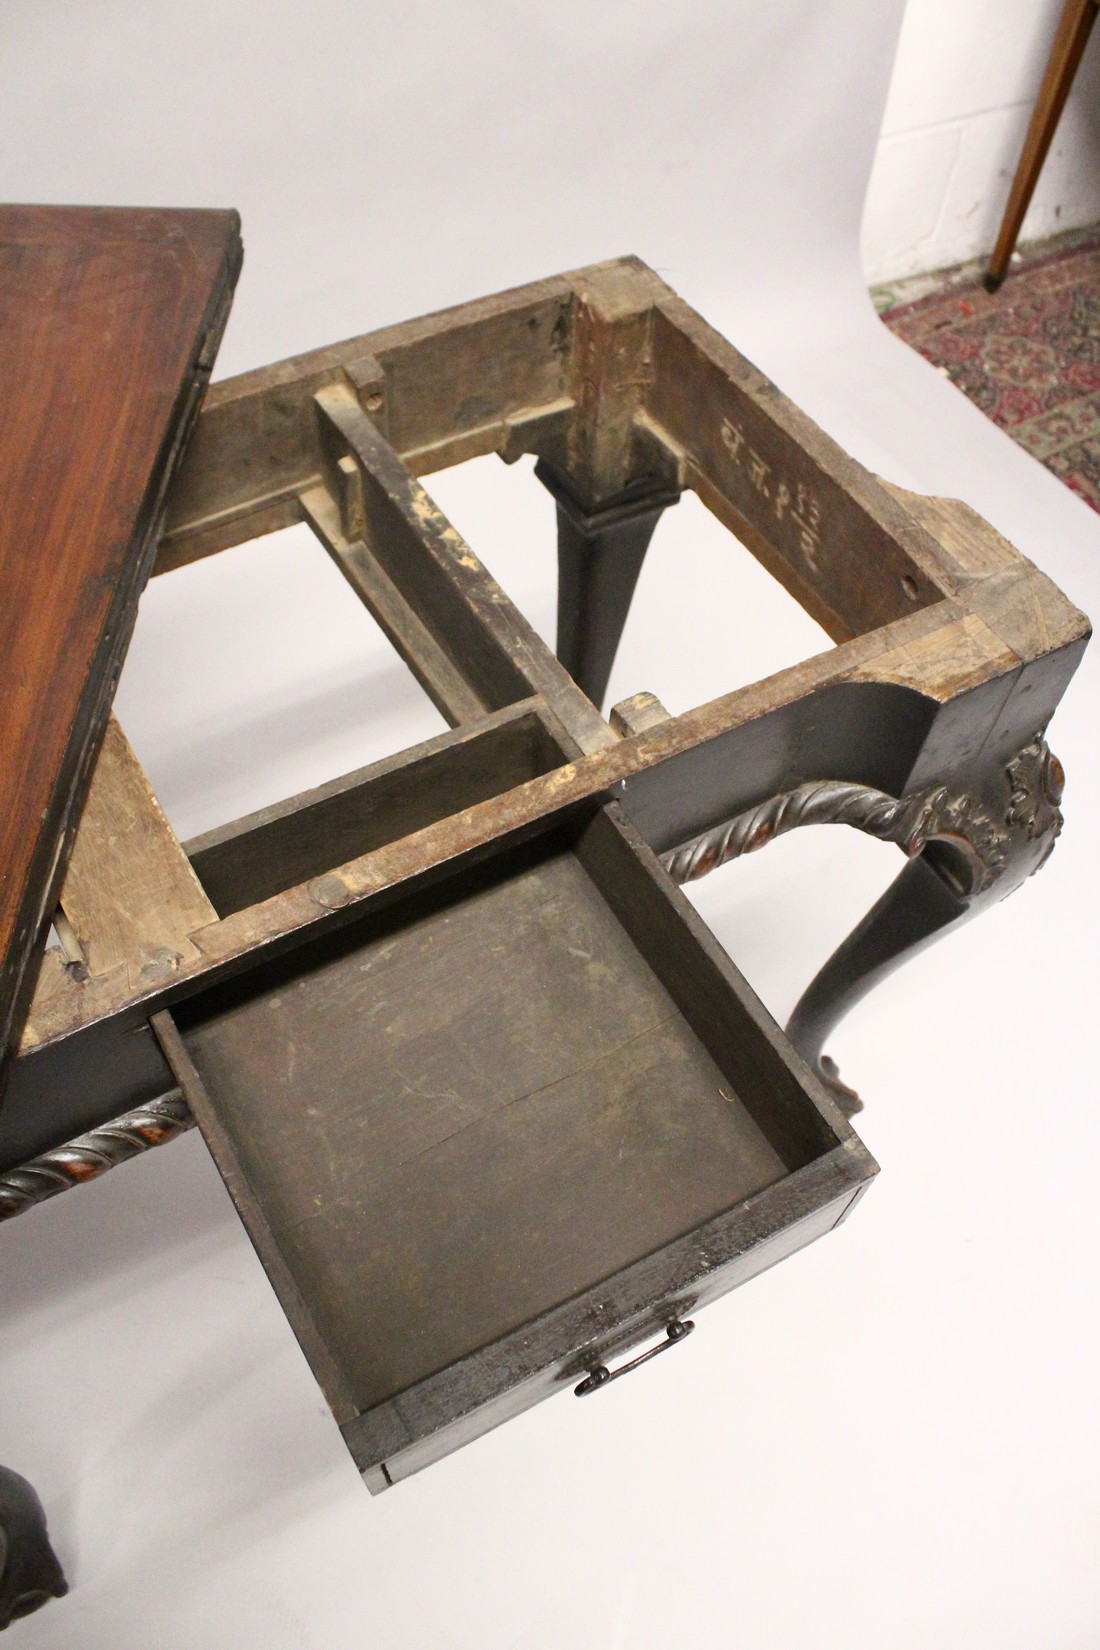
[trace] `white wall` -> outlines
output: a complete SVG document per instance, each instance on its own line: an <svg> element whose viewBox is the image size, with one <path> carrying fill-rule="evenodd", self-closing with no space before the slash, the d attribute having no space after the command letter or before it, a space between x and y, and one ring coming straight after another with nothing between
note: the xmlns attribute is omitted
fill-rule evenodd
<svg viewBox="0 0 1100 1650"><path fill-rule="evenodd" d="M944 267L991 251L1064 0L908 0L864 215L863 254L867 279L877 281ZM1100 220L1100 29L1088 47L1025 220L1022 240L1044 236Z"/></svg>

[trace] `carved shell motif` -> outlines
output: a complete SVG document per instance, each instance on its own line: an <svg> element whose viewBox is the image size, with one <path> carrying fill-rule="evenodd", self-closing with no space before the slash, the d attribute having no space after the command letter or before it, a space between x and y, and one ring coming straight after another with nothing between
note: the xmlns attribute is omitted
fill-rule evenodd
<svg viewBox="0 0 1100 1650"><path fill-rule="evenodd" d="M920 852L929 841L945 841L956 847L970 863L972 877L971 894L981 893L1008 872L1013 887L1035 872L1048 858L1063 822L1059 806L1064 786L1063 767L1041 736L1036 737L1005 765L1000 815L997 803L963 793L949 794L945 787L929 796L927 813L907 851Z"/></svg>
<svg viewBox="0 0 1100 1650"><path fill-rule="evenodd" d="M1009 764L1007 771L1011 789L1007 822L1010 827L1023 831L1029 841L1044 841L1045 851L1037 864L1041 864L1049 854L1062 827L1063 819L1059 806L1064 791L1065 777L1061 762L1041 737L1025 747Z"/></svg>

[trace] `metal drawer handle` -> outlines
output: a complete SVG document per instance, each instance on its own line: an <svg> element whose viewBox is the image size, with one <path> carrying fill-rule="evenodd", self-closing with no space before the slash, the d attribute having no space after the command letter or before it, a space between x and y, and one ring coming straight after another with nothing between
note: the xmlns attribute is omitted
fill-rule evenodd
<svg viewBox="0 0 1100 1650"><path fill-rule="evenodd" d="M667 1325L666 1339L612 1372L604 1364L597 1364L589 1371L585 1379L574 1389L576 1396L583 1397L639 1367L647 1361L664 1352L691 1333L695 1327L694 1321L674 1319Z"/></svg>

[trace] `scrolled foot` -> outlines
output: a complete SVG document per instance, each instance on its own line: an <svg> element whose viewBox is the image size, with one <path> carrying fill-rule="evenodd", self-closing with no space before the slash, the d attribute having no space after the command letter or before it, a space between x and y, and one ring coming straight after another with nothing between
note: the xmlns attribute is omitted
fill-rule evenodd
<svg viewBox="0 0 1100 1650"><path fill-rule="evenodd" d="M814 1070L844 1115L849 1118L863 1110L864 1103L858 1092L851 1088L841 1081L837 1064L830 1056L822 1054L815 1063Z"/></svg>
<svg viewBox="0 0 1100 1650"><path fill-rule="evenodd" d="M0 1630L7 1628L12 1621L32 1613L54 1598L64 1596L69 1590L62 1569L49 1541L44 1510L32 1484L10 1469L0 1466Z"/></svg>

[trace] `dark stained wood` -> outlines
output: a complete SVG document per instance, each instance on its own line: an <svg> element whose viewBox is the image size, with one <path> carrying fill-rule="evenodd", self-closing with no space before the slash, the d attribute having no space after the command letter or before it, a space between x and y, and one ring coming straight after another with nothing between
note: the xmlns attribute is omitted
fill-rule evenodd
<svg viewBox="0 0 1100 1650"><path fill-rule="evenodd" d="M654 490L644 481L641 490L604 505L593 514L581 509L558 473L544 462L536 467L536 474L556 499L558 534L558 604L556 646L558 657L595 706L602 706L615 657L650 540L663 511L680 497L677 490Z"/></svg>
<svg viewBox="0 0 1100 1650"><path fill-rule="evenodd" d="M835 1102L851 1103L819 1057L836 1018L908 951L1007 893L1042 862L1059 829L1060 770L1041 735L1087 642L1088 623L1047 579L959 502L916 498L867 474L637 260L622 259L329 347L213 388L172 501L162 571L293 521L307 521L454 728L440 738L219 830L180 851L118 737L105 749L63 900L62 949L46 954L0 1127L0 1165L97 1124L180 1083L371 1488L385 1487L824 1233L845 1216L875 1168ZM675 717L639 690L604 721L585 694L602 691L656 513L689 486L829 629L837 645L817 657ZM898 883L811 985L786 1035L778 1030L663 868L714 865L797 825L844 821L895 843L911 858ZM417 479L435 467L488 453L532 454L563 508L563 653L580 685L533 632ZM142 849L128 910L118 820Z"/></svg>
<svg viewBox="0 0 1100 1650"><path fill-rule="evenodd" d="M29 1615L53 1598L64 1596L69 1590L61 1565L50 1543L44 1510L34 1489L25 1479L6 1467L0 1467L0 1632L9 1627L12 1621Z"/></svg>
<svg viewBox="0 0 1100 1650"><path fill-rule="evenodd" d="M672 1316L693 1313L839 1226L867 1188L868 1157L855 1139L841 1144L805 1168L796 1171L756 1197L678 1238L617 1274L607 1289L582 1295L524 1327L523 1336L485 1349L341 1428L344 1438L373 1493L410 1476L548 1396L565 1392L594 1364L622 1355L642 1341L664 1333ZM506 1360L515 1382L502 1390L501 1365ZM561 1346L577 1348L572 1358L562 1359Z"/></svg>
<svg viewBox="0 0 1100 1650"><path fill-rule="evenodd" d="M422 745L212 831L185 845L191 864L220 915L244 909L344 863L560 767L565 755L537 712L538 700L517 704Z"/></svg>
<svg viewBox="0 0 1100 1650"><path fill-rule="evenodd" d="M0 565L4 572L0 611L0 1017L0 1058L18 1032L30 960L44 935L145 578L150 568L163 495L210 370L240 262L239 224L234 213L11 206L0 209Z"/></svg>
<svg viewBox="0 0 1100 1650"><path fill-rule="evenodd" d="M934 706L900 688L844 680L869 653L865 643L838 648L825 678L795 669L784 682L749 688L683 717L655 721L609 750L525 779L505 766L498 777L519 780L511 790L471 805L462 788L487 777L480 760L501 756L495 737L486 746L478 724L440 736L426 745L195 840L187 850L222 919L198 934L201 959L185 960L170 979L150 980L137 992L117 973L79 979L58 950L49 951L0 1124L0 1167L13 1163L162 1093L172 1080L140 1034L146 1016L277 948L390 901L400 890L486 852L503 836L538 830L540 822L626 781L624 804L648 841L664 850L782 785L785 752L803 777L840 776L899 790L934 722ZM371 842L377 829L388 840L354 861L346 858L358 832ZM897 628L896 646L910 654L923 618ZM439 817L440 798L466 803L458 814ZM530 713L519 705L489 720L495 724ZM312 879L291 887L284 881L297 867ZM806 680L818 682L818 692L806 695Z"/></svg>
<svg viewBox="0 0 1100 1650"><path fill-rule="evenodd" d="M720 816L724 795L740 801L753 774L729 760L743 738L759 750L760 720L775 718L770 773L783 773L782 752L794 733L812 775L813 735L828 697L843 696L853 707L842 723L840 741L854 767L859 759L858 724L878 729L864 751L861 776L874 783L876 775L898 773L898 760L890 745L895 726L880 715L887 701L901 708L897 724L909 739L908 710L921 705L916 695L889 692L870 682L849 688L851 678L882 644L860 640L812 662L580 758L342 864L325 875L277 893L202 930L199 959L183 959L170 986L155 982L137 993L115 975L78 980L70 972L44 969L23 1041L26 1051L143 1002L152 1010L259 958L263 951L312 937L320 929L347 921L361 903L385 901L419 880L439 874L463 856L484 854L500 839L534 831L540 823L658 765L682 765L681 775L669 767L668 799L676 798L683 840ZM689 774L708 776L700 807L679 781ZM913 621L895 638L906 658L911 656ZM865 719L855 709L865 699ZM910 766L916 747L907 745Z"/></svg>
<svg viewBox="0 0 1100 1650"><path fill-rule="evenodd" d="M293 1323L302 1302L308 1315L305 1349L318 1337L357 1413L365 1414L496 1343L500 1393L516 1385L519 1331L565 1303L599 1290L607 1338L621 1329L613 1278L643 1258L754 1198L852 1137L827 1101L805 1092L812 1080L794 1061L734 969L707 959L683 920L681 897L613 811L598 814L575 845L554 831L342 934L189 1004L177 1017L189 1066L170 1037L162 1042L203 1128L216 1116L213 1145L277 1289L285 1272L294 1284L285 1304ZM851 1189L875 1170L866 1156ZM577 1354L570 1342L556 1351L559 1364Z"/></svg>
<svg viewBox="0 0 1100 1650"><path fill-rule="evenodd" d="M835 1118L806 1103L806 1076L788 1043L743 977L678 888L671 881L645 841L615 804L596 814L580 836L576 855L604 892L610 909L677 1005L788 1169L804 1166L837 1144Z"/></svg>
<svg viewBox="0 0 1100 1650"><path fill-rule="evenodd" d="M11 1062L9 1080L0 1117L0 1174L48 1151L58 1148L84 1132L110 1123L121 1114L170 1092L176 1084L149 1026L149 1015L137 1006L128 1014L91 1022L75 1034L37 1048L35 1059L24 1052ZM54 964L67 984L69 978L63 954L51 946L43 964Z"/></svg>

